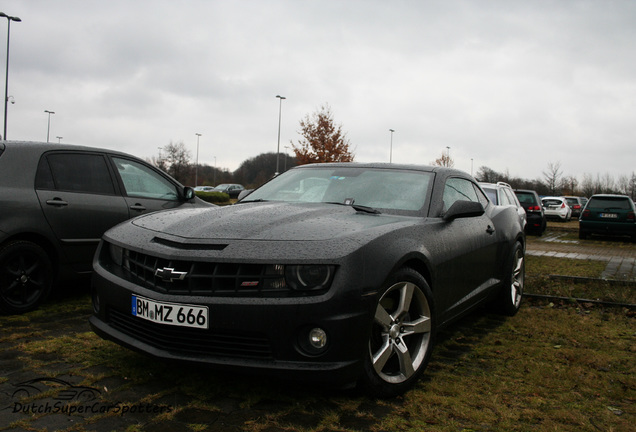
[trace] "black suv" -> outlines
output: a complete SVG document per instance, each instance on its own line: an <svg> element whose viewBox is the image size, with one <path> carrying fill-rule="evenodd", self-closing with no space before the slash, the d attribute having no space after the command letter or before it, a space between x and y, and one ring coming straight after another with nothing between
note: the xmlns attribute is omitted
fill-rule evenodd
<svg viewBox="0 0 636 432"><path fill-rule="evenodd" d="M546 217L544 211L541 201L535 190L515 190L514 192L527 215L526 233L541 236L545 230L547 225Z"/></svg>
<svg viewBox="0 0 636 432"><path fill-rule="evenodd" d="M140 159L124 153L81 146L32 142L0 141L0 313L21 313L34 309L46 298L56 280L91 273L92 259L100 238L107 229L125 220L145 213L182 206L210 206L194 196L193 190L180 184L168 175Z"/></svg>

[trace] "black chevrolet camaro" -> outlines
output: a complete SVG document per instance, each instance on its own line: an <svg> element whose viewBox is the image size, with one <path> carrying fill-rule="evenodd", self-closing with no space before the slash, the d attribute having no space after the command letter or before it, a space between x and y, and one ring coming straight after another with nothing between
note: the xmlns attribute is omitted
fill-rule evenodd
<svg viewBox="0 0 636 432"><path fill-rule="evenodd" d="M387 164L332 163L298 166L276 177L232 206L161 212L133 219L106 232L94 259L92 328L103 337L158 358L251 371L282 373L281 376L342 383L357 382L373 395L396 396L411 387L428 363L437 330L479 305L490 303L502 314L513 315L519 310L523 290L525 237L514 207L493 206L473 178L460 171L448 168Z"/></svg>

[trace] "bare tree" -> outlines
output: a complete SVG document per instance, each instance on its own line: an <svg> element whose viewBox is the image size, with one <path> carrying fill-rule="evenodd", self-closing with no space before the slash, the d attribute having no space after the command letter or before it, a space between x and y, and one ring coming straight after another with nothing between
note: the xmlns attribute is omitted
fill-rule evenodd
<svg viewBox="0 0 636 432"><path fill-rule="evenodd" d="M162 152L156 163L156 165L164 170L178 181L185 184L192 169L190 161L191 158L189 150L187 150L183 142L175 143L171 141L168 145L162 148Z"/></svg>
<svg viewBox="0 0 636 432"><path fill-rule="evenodd" d="M450 157L451 156L447 153L442 152L442 155L433 162L430 164L437 166L447 167L451 167L451 169L454 165L454 160Z"/></svg>
<svg viewBox="0 0 636 432"><path fill-rule="evenodd" d="M543 170L544 180L551 194L556 195L560 182L562 175L561 167L561 163L559 162L554 163L550 162L546 171Z"/></svg>
<svg viewBox="0 0 636 432"><path fill-rule="evenodd" d="M584 173L583 176L583 180L581 184L581 191L583 195L588 197L592 195L596 192L595 183L592 175L588 173Z"/></svg>

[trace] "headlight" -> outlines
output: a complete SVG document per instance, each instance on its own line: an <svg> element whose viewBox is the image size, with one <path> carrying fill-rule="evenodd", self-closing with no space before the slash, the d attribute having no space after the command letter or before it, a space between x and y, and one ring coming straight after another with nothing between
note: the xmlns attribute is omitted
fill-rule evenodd
<svg viewBox="0 0 636 432"><path fill-rule="evenodd" d="M122 248L111 243L109 243L109 250L110 256L112 260L116 265L121 266L123 261L123 248Z"/></svg>
<svg viewBox="0 0 636 432"><path fill-rule="evenodd" d="M331 280L333 273L333 266L327 265L294 265L290 266L287 266L285 272L286 280L289 287L295 290L317 290L327 288Z"/></svg>

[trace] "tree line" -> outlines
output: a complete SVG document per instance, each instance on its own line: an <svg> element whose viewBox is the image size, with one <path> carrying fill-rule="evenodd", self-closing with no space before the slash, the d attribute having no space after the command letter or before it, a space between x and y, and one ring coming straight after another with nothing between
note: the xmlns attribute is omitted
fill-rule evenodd
<svg viewBox="0 0 636 432"><path fill-rule="evenodd" d="M226 168L221 169L204 164L195 165L191 161L191 155L183 142L175 143L171 142L160 150L158 157L151 158L151 163L168 173L183 184L195 186L215 186L222 183L239 183L248 188L258 187L273 177L278 169L284 171L297 165L324 162L352 162L355 156L351 148L351 144L342 129L342 125L336 125L331 108L325 103L314 113L300 120L300 140L296 143L290 141L294 156L283 153L264 153L246 160L232 173ZM500 181L508 183L515 189L527 189L534 190L540 195L557 195L588 196L601 193L610 193L628 195L636 200L636 173L615 177L608 173L595 175L584 172L580 179L573 175L564 175L560 162L549 162L541 178L530 180L512 176L509 172L498 172L486 166L479 167L475 177L478 181L493 183ZM430 163L432 165L454 167L454 162L448 152Z"/></svg>
<svg viewBox="0 0 636 432"><path fill-rule="evenodd" d="M501 173L484 166L480 167L475 177L478 181L493 183L499 181L507 182L515 189L528 189L537 191L538 195L567 196L582 196L589 197L595 194L616 194L627 195L636 200L636 173L615 177L608 173L595 175L583 172L581 180L573 175L565 175L562 170L560 162L549 162L546 170L542 171L543 177L533 180L529 180L512 176L507 172Z"/></svg>

